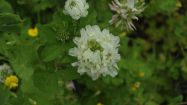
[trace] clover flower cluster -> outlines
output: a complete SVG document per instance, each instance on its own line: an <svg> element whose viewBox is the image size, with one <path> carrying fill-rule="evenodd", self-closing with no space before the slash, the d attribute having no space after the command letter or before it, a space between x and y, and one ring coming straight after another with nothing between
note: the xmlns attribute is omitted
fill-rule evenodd
<svg viewBox="0 0 187 105"><path fill-rule="evenodd" d="M118 54L119 41L120 41L119 37L113 35L108 31L110 30L105 29L101 31L99 27L99 26L96 25L92 26L88 25L80 31L81 35L80 37L75 37L73 41L78 46L69 50L69 55L76 57L77 57L78 61L72 64L74 66L78 66L78 73L82 74L81 75L86 73L87 74L94 80L98 79L102 74L104 76L109 75L113 77L114 77L118 74L117 70L118 68L117 63L120 59L120 54Z"/></svg>
<svg viewBox="0 0 187 105"><path fill-rule="evenodd" d="M87 2L85 1L87 0L67 0L65 4L65 6L64 13L69 15L75 20L77 20L81 17L86 17L88 13L87 8L88 10L89 6Z"/></svg>
<svg viewBox="0 0 187 105"><path fill-rule="evenodd" d="M109 4L110 9L116 13L109 22L111 24L115 24L117 28L120 24L122 27L122 28L126 28L127 30L131 29L129 30L135 30L136 28L133 23L133 20L138 20L138 17L137 16L144 11L145 7L144 6L144 2L140 2L139 0L124 0L120 2L117 0L113 0L111 4Z"/></svg>

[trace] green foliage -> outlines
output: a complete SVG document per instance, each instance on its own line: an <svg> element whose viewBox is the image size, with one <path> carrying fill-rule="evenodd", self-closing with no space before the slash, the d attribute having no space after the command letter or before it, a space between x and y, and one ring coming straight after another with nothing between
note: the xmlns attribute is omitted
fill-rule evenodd
<svg viewBox="0 0 187 105"><path fill-rule="evenodd" d="M12 13L13 11L10 4L7 2L3 0L0 0L0 5L1 3L0 8L0 13Z"/></svg>
<svg viewBox="0 0 187 105"><path fill-rule="evenodd" d="M4 105L8 100L10 96L10 91L9 93L8 89L4 88L6 87L0 86L0 94L1 92L0 97L1 104L3 104Z"/></svg>
<svg viewBox="0 0 187 105"><path fill-rule="evenodd" d="M53 60L59 56L60 56L62 51L61 52L62 48L63 47L56 45L48 45L44 46L42 49L41 47L40 53L41 59L46 62Z"/></svg>
<svg viewBox="0 0 187 105"><path fill-rule="evenodd" d="M146 8L138 22L134 21L137 30L133 32L125 31L110 25L108 22L111 18L113 14L108 5L112 0L87 0L90 6L88 16L76 21L69 16L63 13L64 5L66 0L0 0L0 64L5 62L9 64L19 78L19 87L15 90L10 90L1 83L0 84L0 104L3 105L95 105L99 102L103 103L103 105L179 105L187 101L187 91L186 87L187 79L187 36L186 32L187 28L187 0L146 0ZM120 37L120 46L119 50L121 55L121 60L118 64L119 67L118 76L114 78L107 76L94 81L85 75L81 75L77 73L77 68L71 66L71 63L75 62L76 59L68 55L68 50L74 46L73 42L73 38L80 35L80 29L88 25L94 25L96 24L103 28L110 29L111 33ZM30 37L27 32L30 27L38 27L38 37ZM75 89L68 87L69 83L74 83Z"/></svg>
<svg viewBox="0 0 187 105"><path fill-rule="evenodd" d="M21 20L19 16L11 13L0 13L0 31L3 32L19 32L21 28Z"/></svg>

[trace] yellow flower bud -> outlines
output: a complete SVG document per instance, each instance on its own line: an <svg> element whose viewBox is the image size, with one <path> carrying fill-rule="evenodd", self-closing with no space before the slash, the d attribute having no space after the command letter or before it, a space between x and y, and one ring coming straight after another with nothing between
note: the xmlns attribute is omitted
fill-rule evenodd
<svg viewBox="0 0 187 105"><path fill-rule="evenodd" d="M37 37L38 35L38 28L36 27L32 28L29 28L28 31L28 35L31 37Z"/></svg>
<svg viewBox="0 0 187 105"><path fill-rule="evenodd" d="M139 72L138 76L140 77L144 77L145 75L145 73L143 72Z"/></svg>
<svg viewBox="0 0 187 105"><path fill-rule="evenodd" d="M125 32L123 32L119 34L119 37L123 37L127 35L127 33Z"/></svg>
<svg viewBox="0 0 187 105"><path fill-rule="evenodd" d="M132 91L136 91L138 89L132 86L131 89Z"/></svg>
<svg viewBox="0 0 187 105"><path fill-rule="evenodd" d="M104 105L100 102L98 102L97 105Z"/></svg>
<svg viewBox="0 0 187 105"><path fill-rule="evenodd" d="M140 87L141 83L140 82L136 82L131 86L131 90L134 91L135 91Z"/></svg>

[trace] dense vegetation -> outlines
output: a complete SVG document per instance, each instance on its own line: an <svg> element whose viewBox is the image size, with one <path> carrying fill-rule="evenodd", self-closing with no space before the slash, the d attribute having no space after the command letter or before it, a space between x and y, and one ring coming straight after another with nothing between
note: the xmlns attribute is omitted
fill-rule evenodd
<svg viewBox="0 0 187 105"><path fill-rule="evenodd" d="M186 105L187 103L187 16L187 0L145 0L144 10L139 16L139 21L133 20L136 30L130 30L120 26L116 27L116 25L108 23L116 12L111 10L109 6L112 0L86 0L89 5L88 15L77 20L64 13L64 7L66 0L0 0L0 64L12 69L14 77L9 77L13 79L16 84L9 85L8 82L0 81L0 104L3 105ZM74 37L80 36L80 30L87 25L97 25L102 29L110 30L110 33L120 38L119 54L122 57L118 63L118 75L114 77L108 76L102 76L95 81L85 74L81 75L77 72L78 67L74 67L70 64L78 60L76 57L72 57L68 53L70 49L76 46L73 42ZM143 0L138 1L143 2Z"/></svg>

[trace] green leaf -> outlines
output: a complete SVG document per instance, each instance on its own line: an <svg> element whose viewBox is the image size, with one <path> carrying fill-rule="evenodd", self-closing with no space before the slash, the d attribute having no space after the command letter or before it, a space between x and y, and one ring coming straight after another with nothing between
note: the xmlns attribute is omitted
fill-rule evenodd
<svg viewBox="0 0 187 105"><path fill-rule="evenodd" d="M97 14L96 10L92 9L91 9L87 17L83 18L80 19L80 22L79 27L81 28L86 26L87 25L95 25L97 21L96 19L97 15Z"/></svg>
<svg viewBox="0 0 187 105"><path fill-rule="evenodd" d="M11 65L12 65L13 69L18 76L22 79L27 80L31 77L35 69L35 64L36 66L39 62L40 61L37 53L37 49L42 45L38 42L37 43L39 44L36 44L36 42L32 42L31 40L31 42L27 40L24 40L19 42L15 45L17 46L13 46L13 48L9 51L11 51L14 53L10 56L12 57L9 57Z"/></svg>
<svg viewBox="0 0 187 105"><path fill-rule="evenodd" d="M99 2L94 2L95 6L94 8L96 9L97 15L97 21L98 19L99 23L101 23L104 24L102 23L109 25L109 23L108 23L110 19L111 19L113 14L112 14L111 10L108 5L111 1L109 0L102 0Z"/></svg>
<svg viewBox="0 0 187 105"><path fill-rule="evenodd" d="M165 1L161 0L151 0L149 4L147 4L147 8L145 10L146 14L145 12L145 15L149 15L153 16L159 13L161 13L167 15L167 13L171 13L175 11L177 7L176 5L177 1L178 0L163 0Z"/></svg>
<svg viewBox="0 0 187 105"><path fill-rule="evenodd" d="M44 41L48 44L52 44L56 43L57 39L56 41L56 33L52 28L50 25L38 25L40 39L43 41Z"/></svg>
<svg viewBox="0 0 187 105"><path fill-rule="evenodd" d="M45 45L45 46L40 48L39 53L40 56L43 61L47 62L51 61L60 56L61 56L62 52L62 47L59 45L54 44L52 45Z"/></svg>
<svg viewBox="0 0 187 105"><path fill-rule="evenodd" d="M5 105L8 101L8 99L10 96L10 92L4 87L0 84L0 101L1 105Z"/></svg>
<svg viewBox="0 0 187 105"><path fill-rule="evenodd" d="M65 81L73 80L79 78L80 77L80 73L79 75L76 70L72 69L67 69L59 71L59 73Z"/></svg>
<svg viewBox="0 0 187 105"><path fill-rule="evenodd" d="M173 98L171 98L169 99L170 103L169 105L176 105L180 103L183 99L183 97L184 96L181 95L177 96Z"/></svg>
<svg viewBox="0 0 187 105"><path fill-rule="evenodd" d="M58 91L58 76L57 78L56 73L52 72L50 72L38 70L39 71L35 72L33 76L34 84L37 88L44 92L49 93L53 93Z"/></svg>
<svg viewBox="0 0 187 105"><path fill-rule="evenodd" d="M52 105L49 99L51 99L51 97L53 97L51 93L49 95L49 91L45 91L44 90L48 89L48 86L44 85L45 81L43 84L43 82L44 81L40 79L39 80L37 76L35 80L34 78L36 77L34 75L32 79L31 77L30 80L24 80L20 83L22 83L21 86L20 85L22 91L25 96L27 95L28 96L27 100L27 104L28 102L32 103L32 105L36 104L34 103L42 105L44 104L45 105ZM39 83L37 81L42 81L41 84L36 84L35 82ZM52 91L50 91L50 92L54 92ZM48 76L47 74L46 76ZM41 86L38 86L39 85Z"/></svg>
<svg viewBox="0 0 187 105"><path fill-rule="evenodd" d="M8 13L6 12L11 13L13 12L11 6L8 2L4 0L0 0L0 5L1 3L0 8L0 13L6 13L4 12Z"/></svg>
<svg viewBox="0 0 187 105"><path fill-rule="evenodd" d="M8 13L0 13L0 31L11 33L12 32L16 32L14 33L20 32L21 28L21 20L19 16L14 14Z"/></svg>
<svg viewBox="0 0 187 105"><path fill-rule="evenodd" d="M32 74L33 76L34 68L30 67L30 66L23 63L24 64L19 64L15 62L14 62L12 66L13 66L13 68L16 73L21 79L28 80L30 77L31 79Z"/></svg>
<svg viewBox="0 0 187 105"><path fill-rule="evenodd" d="M39 91L38 90L34 85L32 78L30 78L26 80L24 78L21 82L20 88L22 91L23 92L26 94L27 93L31 93Z"/></svg>

